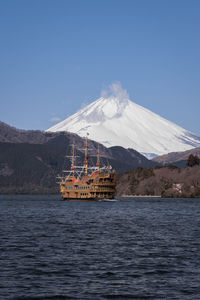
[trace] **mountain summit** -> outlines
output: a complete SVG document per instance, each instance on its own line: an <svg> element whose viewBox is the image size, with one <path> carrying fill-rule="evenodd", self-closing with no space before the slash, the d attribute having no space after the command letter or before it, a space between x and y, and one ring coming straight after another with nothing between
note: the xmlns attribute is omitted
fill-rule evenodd
<svg viewBox="0 0 200 300"><path fill-rule="evenodd" d="M115 93L114 95L106 96L100 98L94 102L80 110L78 112L52 127L47 130L51 132L62 131L69 131L77 134L84 138L89 132L89 137L94 140L103 144L107 147L114 146L121 146L125 148L132 148L148 157L151 157L176 151L184 151L196 147L200 147L200 138L188 131L141 106L136 104L130 100L127 93Z"/></svg>

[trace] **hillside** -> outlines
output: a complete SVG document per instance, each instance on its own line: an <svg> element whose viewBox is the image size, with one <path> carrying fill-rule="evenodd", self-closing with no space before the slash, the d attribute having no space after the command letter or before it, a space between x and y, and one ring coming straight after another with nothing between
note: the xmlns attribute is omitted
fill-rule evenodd
<svg viewBox="0 0 200 300"><path fill-rule="evenodd" d="M190 154L197 155L200 159L200 147L189 150L180 152L175 152L169 153L165 155L159 156L151 160L157 162L163 165L173 164L182 167L186 167L186 163L188 158Z"/></svg>
<svg viewBox="0 0 200 300"><path fill-rule="evenodd" d="M119 174L117 181L117 195L150 195L166 197L200 197L200 166L195 166L181 169L174 167L157 167L153 169L141 168L136 169L131 171L124 174Z"/></svg>
<svg viewBox="0 0 200 300"><path fill-rule="evenodd" d="M46 142L52 138L56 136L55 133L47 133L37 130L22 130L12 127L5 123L0 121L0 142L22 143L26 143L41 144Z"/></svg>

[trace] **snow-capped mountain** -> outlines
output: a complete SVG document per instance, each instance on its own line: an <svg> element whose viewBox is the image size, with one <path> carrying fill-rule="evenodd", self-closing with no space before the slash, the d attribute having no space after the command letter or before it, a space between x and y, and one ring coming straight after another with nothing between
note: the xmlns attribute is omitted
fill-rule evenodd
<svg viewBox="0 0 200 300"><path fill-rule="evenodd" d="M84 138L89 132L89 138L101 143L107 147L114 146L121 146L125 148L132 148L148 157L151 157L176 151L184 151L196 147L200 147L200 138L188 131L141 106L129 100L127 93L123 96L117 97L117 95L114 96L102 97L61 122L50 128L46 131L54 132L59 131L69 131L77 134Z"/></svg>

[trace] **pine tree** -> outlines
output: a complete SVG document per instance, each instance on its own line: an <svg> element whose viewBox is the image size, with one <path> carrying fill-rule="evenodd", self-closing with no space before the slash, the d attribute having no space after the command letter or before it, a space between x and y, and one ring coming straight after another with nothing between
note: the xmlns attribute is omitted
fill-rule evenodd
<svg viewBox="0 0 200 300"><path fill-rule="evenodd" d="M187 160L187 166L192 167L196 165L199 165L200 161L199 157L196 155L190 154Z"/></svg>

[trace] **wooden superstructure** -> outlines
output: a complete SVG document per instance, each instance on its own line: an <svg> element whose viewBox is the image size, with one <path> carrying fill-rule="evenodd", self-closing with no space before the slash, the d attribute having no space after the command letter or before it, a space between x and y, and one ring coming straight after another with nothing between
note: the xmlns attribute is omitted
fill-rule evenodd
<svg viewBox="0 0 200 300"><path fill-rule="evenodd" d="M110 166L100 167L100 158L99 147L97 154L97 163L95 167L88 167L88 159L87 138L86 136L85 155L85 160L83 166L75 166L75 162L74 145L72 147L71 166L71 170L67 171L67 175L62 177L60 183L60 191L63 199L74 200L88 200L109 199L113 199L115 195L116 175L114 171L113 172Z"/></svg>

